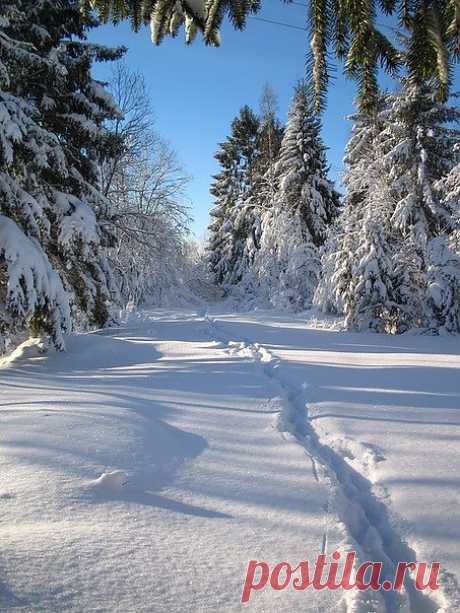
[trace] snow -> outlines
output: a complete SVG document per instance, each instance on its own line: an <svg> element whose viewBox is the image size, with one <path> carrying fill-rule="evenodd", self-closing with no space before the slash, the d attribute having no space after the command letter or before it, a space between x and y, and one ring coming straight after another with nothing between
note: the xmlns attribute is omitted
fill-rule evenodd
<svg viewBox="0 0 460 613"><path fill-rule="evenodd" d="M0 593L1 611L208 611L294 612L301 611L388 612L397 610L418 613L460 610L455 578L460 573L458 490L459 446L459 342L455 337L399 336L338 332L336 320L317 320L317 314L289 315L260 310L242 315L215 306L206 312L158 310L132 315L124 327L66 337L67 353L41 353L32 342L0 369L1 427L0 545L1 549ZM443 590L419 595L410 588L400 596L334 591L308 592L260 590L244 608L240 602L245 570L250 559L293 563L353 547L361 557L381 556L389 570L398 555L443 564Z"/></svg>
<svg viewBox="0 0 460 613"><path fill-rule="evenodd" d="M105 472L96 479L92 481L88 484L93 487L98 488L105 489L113 492L117 492L127 485L129 478L127 474L123 471L119 470L113 470L115 471Z"/></svg>
<svg viewBox="0 0 460 613"><path fill-rule="evenodd" d="M341 459L351 470L345 477L363 477L360 495L364 497L364 505L381 500L387 509L387 519L378 519L386 533L391 531L403 545L414 551L418 560L441 561L446 584L442 595L437 595L436 603L442 606L446 597L456 605L445 610L458 610L459 603L455 577L460 573L460 557L458 553L458 528L460 521L458 505L459 434L458 429L460 349L457 337L437 338L411 335L395 337L372 334L355 334L312 328L291 316L259 312L243 316L225 315L216 318L217 324L230 336L238 334L252 343L263 344L276 361L276 377L290 396L308 412L310 423L321 444L334 451L329 461L335 469Z"/></svg>
<svg viewBox="0 0 460 613"><path fill-rule="evenodd" d="M30 320L34 315L37 309L42 308L50 311L50 319L55 325L56 346L62 346L61 329L69 329L70 311L68 297L57 273L53 270L47 257L35 240L26 236L21 229L15 222L4 215L0 215L0 257L5 263L8 274L8 280L6 290L7 306L13 310L17 316L23 316Z"/></svg>

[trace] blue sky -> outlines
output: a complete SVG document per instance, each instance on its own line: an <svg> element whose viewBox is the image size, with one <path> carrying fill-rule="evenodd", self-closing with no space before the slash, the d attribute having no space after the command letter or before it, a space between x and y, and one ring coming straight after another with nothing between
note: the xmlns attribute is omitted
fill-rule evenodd
<svg viewBox="0 0 460 613"><path fill-rule="evenodd" d="M192 178L188 191L192 205L193 231L200 240L204 235L212 202L209 190L211 175L218 170L213 156L219 143L228 135L230 122L244 103L257 109L263 84L269 81L278 96L280 119L285 120L294 84L298 79L303 77L308 43L307 32L249 18L247 28L242 32L235 32L227 22L222 29L222 44L220 48L205 47L198 36L192 46L186 46L181 35L174 39L167 38L158 48L151 43L149 28L133 34L127 22L117 26L102 26L91 33L91 41L114 46L122 44L129 48L125 61L132 69L141 71L145 76L149 89L158 132L172 144L187 172ZM343 152L348 136L350 126L344 117L352 112L356 85L342 77L341 72L337 69L336 78L330 89L327 108L323 118L323 138L329 150L328 155L332 177L336 179L341 169ZM260 17L305 27L307 8L296 4L287 5L278 0L265 0ZM106 78L108 66L98 66L95 74L99 78Z"/></svg>

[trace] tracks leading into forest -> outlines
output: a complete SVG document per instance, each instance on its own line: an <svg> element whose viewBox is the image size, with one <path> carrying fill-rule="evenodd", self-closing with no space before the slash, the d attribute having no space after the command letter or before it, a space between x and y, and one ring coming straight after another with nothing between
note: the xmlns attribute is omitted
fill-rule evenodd
<svg viewBox="0 0 460 613"><path fill-rule="evenodd" d="M374 494L372 482L346 461L346 456L321 441L309 417L305 388L307 384L298 386L287 380L280 372L281 362L265 347L247 338L234 338L226 333L222 324L205 315L205 321L209 327L209 334L212 339L224 344L230 353L251 359L278 391L280 408L278 420L278 427L281 433L289 433L304 450L310 461L315 480L326 482L330 492L330 502L325 510L327 527L328 515L333 511L343 524L349 537L344 546L356 550L359 562L370 560L383 562L381 580L393 582L398 562L417 562L416 553L401 538L391 520L386 505ZM383 590L376 592L352 590L345 595L347 611L365 613L379 612L434 613L445 609L443 594L438 592L431 596L416 589L413 579L407 572L403 591ZM327 528L323 534L322 551L327 552Z"/></svg>

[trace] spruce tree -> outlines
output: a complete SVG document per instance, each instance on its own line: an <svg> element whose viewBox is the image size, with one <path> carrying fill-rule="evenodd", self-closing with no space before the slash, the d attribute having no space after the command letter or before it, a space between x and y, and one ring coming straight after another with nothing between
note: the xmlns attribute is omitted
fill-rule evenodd
<svg viewBox="0 0 460 613"><path fill-rule="evenodd" d="M447 236L440 236L430 241L428 248L427 293L427 326L438 332L460 333L460 256L450 247Z"/></svg>
<svg viewBox="0 0 460 613"><path fill-rule="evenodd" d="M337 215L339 208L339 197L332 184L328 179L325 152L320 136L320 122L314 115L304 83L299 83L295 90L279 152L279 158L274 170L274 186L271 205L265 207L262 217L262 231L261 248L255 260L255 273L262 292L266 289L270 303L275 306L300 310L310 306L317 285L319 273L319 247L324 243L329 226Z"/></svg>
<svg viewBox="0 0 460 613"><path fill-rule="evenodd" d="M388 190L382 179L375 181L367 199L360 231L356 235L352 262L350 283L344 303L346 317L345 322L348 328L358 330L372 330L378 332L393 332L394 309L393 304L393 238L391 228L391 214Z"/></svg>
<svg viewBox="0 0 460 613"><path fill-rule="evenodd" d="M254 181L254 169L257 153L257 141L260 121L249 107L245 105L231 124L231 133L228 139L220 145L216 158L222 169L215 177L210 192L215 198L215 204L211 214L212 219L209 229L209 236L207 249L210 272L214 282L227 289L237 284L244 274L246 264L244 255L248 237L253 238L254 226L248 215L247 201Z"/></svg>
<svg viewBox="0 0 460 613"><path fill-rule="evenodd" d="M272 207L263 212L261 227L261 244L253 265L253 282L257 287L257 296L275 308L297 311L303 310L311 305L313 294L317 284L320 270L320 261L317 247L313 243L303 221L298 212L291 212L285 207L283 202L279 203L275 201Z"/></svg>
<svg viewBox="0 0 460 613"><path fill-rule="evenodd" d="M399 313L397 331L426 326L437 329L445 328L447 304L457 291L454 286L458 277L450 271L454 258L448 258L445 249L434 245L444 245L444 237L454 235L456 227L455 213L440 191L439 185L455 166L456 158L455 150L460 133L452 127L459 117L458 109L438 102L430 86L414 87L405 79L402 90L388 99L388 110L385 114L388 125L381 133L378 146L384 157L392 196L395 202L392 225L399 234L399 245L395 252L397 286L394 298ZM435 302L431 288L442 283L442 278L451 289L438 293ZM414 298L423 296L423 313ZM453 332L452 322L446 327ZM408 252L410 242L414 248ZM400 269L404 261L405 271Z"/></svg>
<svg viewBox="0 0 460 613"><path fill-rule="evenodd" d="M237 162L235 149L231 141L222 142L215 157L221 168L220 172L213 177L213 183L210 189L210 193L215 199L215 203L210 212L211 219L208 229L208 240L207 247L209 272L215 285L222 285L231 266L233 245L233 238L231 218L232 208L236 205L239 194L238 184L235 175L235 170Z"/></svg>
<svg viewBox="0 0 460 613"><path fill-rule="evenodd" d="M376 161L374 149L375 139L379 129L375 118L365 113L358 113L349 118L353 123L350 139L346 147L344 159L345 171L342 179L345 189L344 205L339 217L331 227L327 241L322 250L321 278L314 296L314 303L321 311L344 315L352 299L352 282L354 261L360 235L363 227L367 200L371 185L372 166Z"/></svg>
<svg viewBox="0 0 460 613"><path fill-rule="evenodd" d="M286 130L282 143L276 171L279 188L279 197L290 211L297 213L307 227L314 244L319 247L324 243L328 227L338 214L339 208L339 196L327 175L328 171L324 146L320 134L321 126L318 117L314 114L309 96L304 82L300 82L296 87L288 115Z"/></svg>
<svg viewBox="0 0 460 613"><path fill-rule="evenodd" d="M104 246L111 240L107 230L108 202L101 196L98 169L101 156L109 155L117 143L103 128L104 121L117 113L112 101L101 85L92 79L90 72L92 61L114 59L122 53L87 44L84 39L87 30L97 24L92 20L84 19L75 3L67 1L32 0L4 4L0 31L0 43L2 50L1 90L2 118L1 127L0 188L2 192L0 246L0 299L2 303L2 331L4 336L27 327L34 334L50 334L57 347L63 348L62 334L77 317L83 324L102 325L107 318L107 305L111 292L111 275L104 257Z"/></svg>
<svg viewBox="0 0 460 613"><path fill-rule="evenodd" d="M429 327L454 331L456 314L449 306L457 294L452 242L458 227L455 212L455 183L456 145L460 135L452 126L458 119L458 111L437 101L434 91L429 86L415 87L405 78L401 91L385 96L375 115L356 124L348 147L345 183L347 190L345 207L335 239L325 257L323 278L315 298L322 308L338 307L345 313L348 326L361 329L367 325L373 329L398 333L413 328ZM447 256L445 239L450 241L451 257ZM432 290L444 284L442 292ZM372 275L368 272L371 260Z"/></svg>
<svg viewBox="0 0 460 613"><path fill-rule="evenodd" d="M254 292L254 263L261 246L263 231L262 224L264 218L273 205L277 189L276 180L276 167L284 131L284 127L277 117L277 99L270 85L266 84L263 89L260 103L259 126L257 133L255 155L250 185L245 195L241 209L241 214L246 230L246 235L241 258L242 267L243 289L246 293Z"/></svg>
<svg viewBox="0 0 460 613"><path fill-rule="evenodd" d="M345 73L358 81L359 89L359 105L361 109L371 109L378 101L378 71L381 66L392 75L404 62L412 84L419 84L431 78L435 82L438 97L446 101L452 78L452 64L458 59L460 47L460 20L457 0L414 0L410 3L405 0L388 2L384 0L350 3L317 1L308 3L311 77L317 108L321 107L331 74L330 55L343 62ZM87 12L95 7L103 20L118 23L121 19L130 18L134 30L138 30L142 23L151 23L154 43L159 43L167 33L175 37L180 26L185 23L187 42L191 42L198 30L203 32L206 44L219 44L219 27L227 13L236 29L243 29L248 15L259 11L263 3L259 0L80 0L82 9ZM408 52L404 58L377 24L380 11L397 17L400 30L409 33Z"/></svg>
<svg viewBox="0 0 460 613"><path fill-rule="evenodd" d="M405 236L414 231L417 240L423 243L443 232L452 232L452 214L444 204L436 187L437 181L450 172L455 162L454 148L460 133L448 126L457 121L460 115L458 110L442 103L437 102L433 90L429 86L413 87L408 80L404 80L401 91L388 97L388 107L383 113L385 128L381 131L377 145L383 154L396 205L393 215L393 225Z"/></svg>
<svg viewBox="0 0 460 613"><path fill-rule="evenodd" d="M453 223L453 228L451 233L449 233L449 239L450 247L454 250L456 254L460 256L460 162L458 162L447 175L443 176L436 184L436 188L442 204L451 214ZM460 141L455 148L455 153L459 156Z"/></svg>
<svg viewBox="0 0 460 613"><path fill-rule="evenodd" d="M394 305L392 323L388 322L387 326L391 332L402 333L412 328L422 328L427 326L426 300L427 290L427 279L426 275L427 259L426 246L418 242L414 231L402 241L399 236L399 242L395 246L393 254L393 295Z"/></svg>

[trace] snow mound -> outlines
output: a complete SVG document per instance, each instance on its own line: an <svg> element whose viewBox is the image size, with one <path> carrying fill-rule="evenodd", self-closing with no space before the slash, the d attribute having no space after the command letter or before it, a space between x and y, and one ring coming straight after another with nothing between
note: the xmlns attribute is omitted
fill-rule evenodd
<svg viewBox="0 0 460 613"><path fill-rule="evenodd" d="M7 356L1 359L0 360L0 368L12 367L22 362L32 359L42 357L49 351L49 345L41 338L30 338L22 343L13 351Z"/></svg>
<svg viewBox="0 0 460 613"><path fill-rule="evenodd" d="M107 491L118 492L127 484L128 480L128 475L124 471L120 470L114 470L116 471L105 472L100 475L100 477L89 483L93 487L102 489Z"/></svg>

